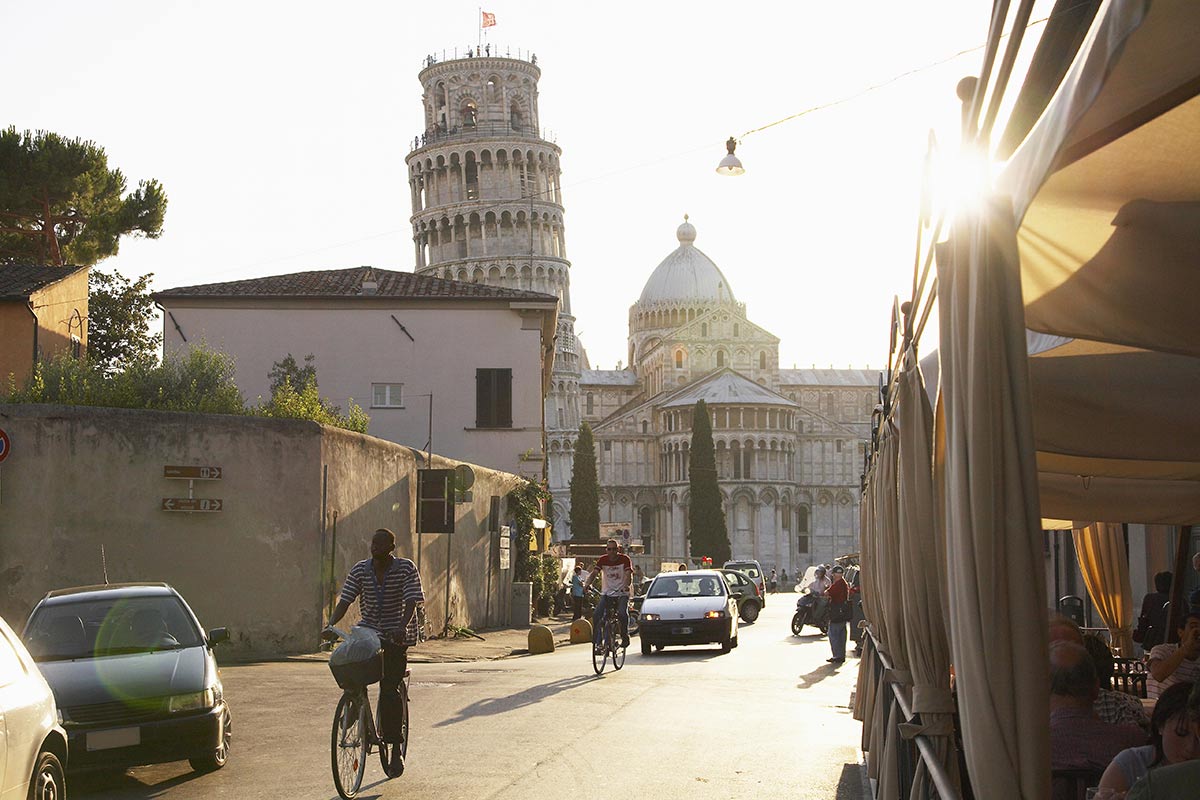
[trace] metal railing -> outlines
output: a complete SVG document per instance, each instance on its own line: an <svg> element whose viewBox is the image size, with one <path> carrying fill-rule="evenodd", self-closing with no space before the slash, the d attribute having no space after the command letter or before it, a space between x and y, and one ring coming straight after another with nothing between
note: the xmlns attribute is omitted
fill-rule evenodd
<svg viewBox="0 0 1200 800"><path fill-rule="evenodd" d="M928 796L940 800L964 800L964 794L958 790L939 758L934 745L934 737L926 734L917 734L910 739L898 738L902 744L897 761L900 792L901 797L908 798L911 794L918 761L923 761L933 790ZM899 709L902 719L897 719L896 726L920 720L913 712L905 686L890 680L889 685L892 705ZM864 655L878 663L870 665L884 674L895 667L879 648L879 644L868 627L864 632L865 643L870 652ZM884 714L884 719L894 719L893 714ZM965 773L962 778L965 785L966 781Z"/></svg>
<svg viewBox="0 0 1200 800"><path fill-rule="evenodd" d="M456 126L446 129L431 129L415 136L412 141L413 151L432 144L456 139L495 138L525 139L555 143L554 135L548 131L539 131L530 126L525 125L515 126L508 122L479 122L479 123Z"/></svg>

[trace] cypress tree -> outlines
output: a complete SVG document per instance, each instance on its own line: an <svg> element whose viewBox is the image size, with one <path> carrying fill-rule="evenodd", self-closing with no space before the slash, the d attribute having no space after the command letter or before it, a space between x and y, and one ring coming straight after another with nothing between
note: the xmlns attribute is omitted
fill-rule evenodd
<svg viewBox="0 0 1200 800"><path fill-rule="evenodd" d="M569 516L572 540L590 542L599 541L599 498L594 439L591 429L587 422L582 422L575 447L572 474L569 486L571 506Z"/></svg>
<svg viewBox="0 0 1200 800"><path fill-rule="evenodd" d="M731 556L731 547L728 536L715 464L715 453L710 419L706 403L702 400L698 400L693 411L692 432L689 454L689 477L690 501L688 513L690 546L693 556L712 558L714 565L723 565Z"/></svg>

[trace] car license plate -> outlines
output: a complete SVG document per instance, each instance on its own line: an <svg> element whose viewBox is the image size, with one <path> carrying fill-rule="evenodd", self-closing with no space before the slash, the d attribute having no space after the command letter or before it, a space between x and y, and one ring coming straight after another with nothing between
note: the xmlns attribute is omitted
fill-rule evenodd
<svg viewBox="0 0 1200 800"><path fill-rule="evenodd" d="M689 626L684 626L682 627L676 627L672 628L672 633L676 635L687 635L693 633L693 628Z"/></svg>
<svg viewBox="0 0 1200 800"><path fill-rule="evenodd" d="M135 727L89 732L86 737L86 750L93 751L140 745L140 729Z"/></svg>

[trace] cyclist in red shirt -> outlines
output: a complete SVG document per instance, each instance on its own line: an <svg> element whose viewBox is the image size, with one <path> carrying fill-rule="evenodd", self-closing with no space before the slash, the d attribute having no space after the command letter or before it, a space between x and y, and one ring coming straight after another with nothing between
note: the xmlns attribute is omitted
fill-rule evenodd
<svg viewBox="0 0 1200 800"><path fill-rule="evenodd" d="M602 581L601 598L595 610L593 618L593 640L594 648L600 647L601 628L607 604L616 603L621 627L622 640L621 647L629 647L628 618L629 597L633 570L630 558L619 551L617 540L609 538L606 544L606 553L598 559L594 568L589 572L584 587L584 595L599 572Z"/></svg>

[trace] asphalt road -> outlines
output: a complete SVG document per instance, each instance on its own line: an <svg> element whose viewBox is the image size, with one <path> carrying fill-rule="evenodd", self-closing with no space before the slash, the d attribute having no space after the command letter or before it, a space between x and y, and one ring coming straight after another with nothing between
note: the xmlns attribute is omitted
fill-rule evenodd
<svg viewBox="0 0 1200 800"><path fill-rule="evenodd" d="M627 798L761 798L769 795L826 800L856 800L864 796L857 746L861 729L848 710L858 668L853 657L837 668L826 663L830 651L825 637L793 637L788 629L795 595L777 595L755 624L741 626L740 647L723 656L717 647L668 649L644 658L634 641L623 670L595 677L585 645L562 647L553 654L481 662L413 665L411 742L405 775L386 782L375 757L368 765L361 798L427 797L442 800L534 800L591 794ZM223 681L233 709L234 731L229 765L215 774L195 775L185 762L137 769L123 774L80 776L68 785L72 797L137 799L142 798L336 798L329 767L330 726L339 691L322 662L282 662L224 668Z"/></svg>

